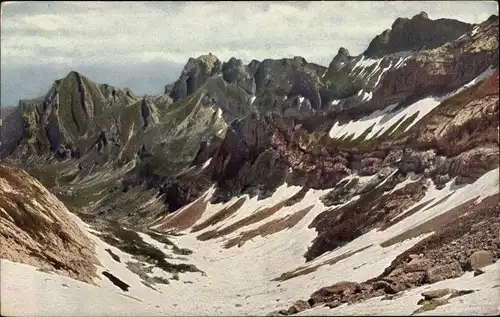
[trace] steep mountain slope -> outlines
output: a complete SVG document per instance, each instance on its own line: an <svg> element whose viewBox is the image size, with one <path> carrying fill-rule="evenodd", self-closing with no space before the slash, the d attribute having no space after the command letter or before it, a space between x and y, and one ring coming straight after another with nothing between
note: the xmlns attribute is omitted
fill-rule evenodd
<svg viewBox="0 0 500 317"><path fill-rule="evenodd" d="M2 124L0 126L0 157L6 156L17 146L17 142L22 139L23 135L23 131L24 125L21 115L21 111L19 107L10 107L6 108L2 107L0 110L0 119L2 120Z"/></svg>
<svg viewBox="0 0 500 317"><path fill-rule="evenodd" d="M164 244L152 239L149 235L159 237L150 231L146 234L127 229L116 223L97 219L87 219L91 225L86 224L72 213L52 194L35 179L20 169L0 165L0 213L1 217L0 238L1 247L0 256L2 289L1 296L1 315L101 315L115 312L119 314L134 312L137 307L137 298L124 294L137 292L147 298L162 302L157 285L168 285L172 281L178 281L180 273L205 274L180 255L190 254L191 250L179 248L165 237L160 239ZM153 307L152 313L158 315L164 311ZM139 311L148 312L148 305L143 305ZM90 301L82 304L82 300Z"/></svg>
<svg viewBox="0 0 500 317"><path fill-rule="evenodd" d="M475 26L453 20L430 20L424 12L410 19L397 19L390 30L375 38L363 55L352 56L342 47L327 68L310 63L303 58L256 61L246 65L235 57L224 63L211 54L189 59L177 82L166 86L163 95L139 98L127 90L94 83L75 71L57 82L41 100L21 101L18 110L23 126L22 135L8 132L9 145L1 145L3 162L21 166L37 178L89 224L80 224L96 242L98 259L119 282L109 285L113 291L129 292L142 304L132 311L129 301L113 313L184 314L337 314L350 313L413 314L437 308L436 312L498 314L498 259L500 255L499 218L499 126L498 15ZM443 294L417 303L420 291L447 287ZM169 292L170 303L161 299L162 292ZM85 294L101 293L85 286ZM84 313L94 315L103 312L90 309ZM57 299L36 294L55 304ZM164 273L186 273L176 277ZM18 268L9 264L12 273Z"/></svg>
<svg viewBox="0 0 500 317"><path fill-rule="evenodd" d="M63 204L37 181L21 170L0 166L0 199L1 225L0 230L2 247L0 253L0 258L33 265L41 269L58 272L89 283L95 275L95 270L93 262L93 244L78 227L74 224L69 212Z"/></svg>

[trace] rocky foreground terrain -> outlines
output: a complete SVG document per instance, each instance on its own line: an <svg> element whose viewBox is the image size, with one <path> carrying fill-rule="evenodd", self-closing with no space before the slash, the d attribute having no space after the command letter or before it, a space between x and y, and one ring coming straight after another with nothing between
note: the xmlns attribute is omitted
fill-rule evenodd
<svg viewBox="0 0 500 317"><path fill-rule="evenodd" d="M224 63L211 54L189 59L178 80L156 96L136 96L131 90L95 83L74 70L54 83L45 96L25 101L2 115L0 155L1 315L376 315L449 314L498 315L500 311L499 100L498 16L494 15L477 26L450 19L430 20L424 11L410 19L398 18L388 30L373 39L364 53L354 57L341 47L328 67L307 62L303 57L277 60L252 61L247 65L235 57Z"/></svg>

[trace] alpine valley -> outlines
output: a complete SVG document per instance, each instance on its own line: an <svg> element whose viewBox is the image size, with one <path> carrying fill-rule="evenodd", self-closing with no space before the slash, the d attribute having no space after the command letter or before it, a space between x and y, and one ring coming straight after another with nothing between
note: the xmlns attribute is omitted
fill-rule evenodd
<svg viewBox="0 0 500 317"><path fill-rule="evenodd" d="M164 93L154 96L136 96L131 90L93 82L75 70L55 81L49 91L39 98L20 101L18 107L2 109L0 158L1 315L76 316L225 315L499 315L500 309L499 99L499 17L494 15L477 25L450 19L429 19L425 11L411 18L397 18L391 27L373 39L364 53L352 57L346 48L340 48L327 67L308 62L304 57L243 61L234 57L225 63L210 53L187 61L178 80L165 86Z"/></svg>

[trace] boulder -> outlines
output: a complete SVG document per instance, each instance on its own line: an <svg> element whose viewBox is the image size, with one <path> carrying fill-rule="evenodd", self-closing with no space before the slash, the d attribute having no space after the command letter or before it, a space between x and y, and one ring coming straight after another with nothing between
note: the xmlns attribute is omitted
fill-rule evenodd
<svg viewBox="0 0 500 317"><path fill-rule="evenodd" d="M389 283L388 281L380 280L381 281L377 281L373 284L373 288L374 290L383 289L385 293L390 294L395 294L402 290L400 285L396 283Z"/></svg>
<svg viewBox="0 0 500 317"><path fill-rule="evenodd" d="M465 295L470 294L475 292L475 290L455 290L453 289L451 293L451 295L448 299Z"/></svg>
<svg viewBox="0 0 500 317"><path fill-rule="evenodd" d="M426 291L421 293L425 300L430 300L435 298L439 298L451 293L451 289L447 288L442 288L444 289L438 289Z"/></svg>
<svg viewBox="0 0 500 317"><path fill-rule="evenodd" d="M493 256L491 252L489 251L484 250L480 250L473 253L470 258L470 263L473 269L474 268L481 268L489 265L493 263Z"/></svg>
<svg viewBox="0 0 500 317"><path fill-rule="evenodd" d="M405 273L408 273L420 271L425 271L431 267L432 267L432 264L430 260L426 259L415 258L408 263L404 265L403 269Z"/></svg>
<svg viewBox="0 0 500 317"><path fill-rule="evenodd" d="M315 292L311 295L311 299L314 303L327 302L340 297L346 292L355 292L355 290L360 288L360 285L358 283L352 282L343 281L328 287L324 287Z"/></svg>
<svg viewBox="0 0 500 317"><path fill-rule="evenodd" d="M289 315L298 313L311 308L309 302L303 300L299 300L295 302L293 306L292 306L288 309L288 313Z"/></svg>
<svg viewBox="0 0 500 317"><path fill-rule="evenodd" d="M331 309L335 308L343 304L342 303L342 302L338 300L333 300L335 301L332 301L324 305Z"/></svg>

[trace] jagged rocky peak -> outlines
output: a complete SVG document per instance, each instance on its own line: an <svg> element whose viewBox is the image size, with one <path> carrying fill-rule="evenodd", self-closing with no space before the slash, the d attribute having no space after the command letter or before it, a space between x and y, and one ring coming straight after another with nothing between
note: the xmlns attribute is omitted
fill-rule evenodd
<svg viewBox="0 0 500 317"><path fill-rule="evenodd" d="M336 72L337 71L341 68L344 64L352 59L349 52L346 48L342 47L340 47L337 54L333 59L329 66L329 69Z"/></svg>
<svg viewBox="0 0 500 317"><path fill-rule="evenodd" d="M222 73L224 77L224 80L230 83L234 82L237 75L245 72L245 66L242 60L234 57L231 57L228 61L223 63L222 66Z"/></svg>
<svg viewBox="0 0 500 317"><path fill-rule="evenodd" d="M77 83L82 82L84 81L90 83L94 83L86 77L86 76L79 72L75 70L71 70L63 77L59 79L54 81L55 87L60 88L63 83Z"/></svg>
<svg viewBox="0 0 500 317"><path fill-rule="evenodd" d="M231 57L228 61L223 63L223 69L225 65L229 65L241 68L241 67L245 66L244 65L242 60L235 57Z"/></svg>
<svg viewBox="0 0 500 317"><path fill-rule="evenodd" d="M75 70L71 70L66 76L55 81L53 87L55 87L59 93L74 93L74 91L68 91L68 88L76 87L78 92L86 97L79 101L84 102L87 98L96 99L100 99L101 95L107 100L113 100L127 105L130 101L139 100L140 97L136 96L130 88L120 88L106 83L102 84L94 82L83 74ZM92 92L91 86L99 90L101 94ZM62 83L66 83L66 86L62 87ZM51 91L47 94L50 95Z"/></svg>
<svg viewBox="0 0 500 317"><path fill-rule="evenodd" d="M222 72L224 81L228 83L237 85L244 89L247 94L253 95L255 92L255 84L253 78L253 73L250 68L245 66L242 60L232 57L228 62L224 62L222 66Z"/></svg>
<svg viewBox="0 0 500 317"><path fill-rule="evenodd" d="M204 70L208 73L213 73L217 72L220 68L221 64L220 60L214 55L211 53L208 54L199 56L195 59L191 58L186 66L185 69L187 72L191 72L193 69L197 69L199 67L203 67Z"/></svg>
<svg viewBox="0 0 500 317"><path fill-rule="evenodd" d="M254 76L258 69L261 62L257 60L253 59L247 66L247 68L248 68L251 75Z"/></svg>
<svg viewBox="0 0 500 317"><path fill-rule="evenodd" d="M337 55L344 56L351 56L349 52L346 48L342 47L340 47L338 51Z"/></svg>
<svg viewBox="0 0 500 317"><path fill-rule="evenodd" d="M452 19L439 19L433 20L428 17L427 13L423 11L409 19L400 17L395 20L390 30L386 30L382 33L376 36L371 42L364 55L370 57L379 57L388 54L405 51L416 51L424 49L431 49L436 48L450 41L454 40L470 30L473 25Z"/></svg>
<svg viewBox="0 0 500 317"><path fill-rule="evenodd" d="M416 14L412 19L429 19L428 14L425 12L424 11L420 12L417 16Z"/></svg>
<svg viewBox="0 0 500 317"><path fill-rule="evenodd" d="M317 77L324 72L325 68L316 64L308 63L303 57L297 56L293 58L273 59L266 59L259 63L255 74L256 90L256 94L258 95L266 91L281 96L285 95L289 90L295 80L294 78L300 73L306 73L308 77ZM312 78L311 81L315 81Z"/></svg>
<svg viewBox="0 0 500 317"><path fill-rule="evenodd" d="M81 76L81 75L78 71L74 70L70 70L72 71L69 71L67 75L62 78L64 79L69 78L73 76L73 77L77 78Z"/></svg>
<svg viewBox="0 0 500 317"><path fill-rule="evenodd" d="M54 85L56 88L60 86L63 82L67 81L78 80L83 77L83 78L85 77L78 72L74 70L71 70L63 77L54 81Z"/></svg>
<svg viewBox="0 0 500 317"><path fill-rule="evenodd" d="M340 47L337 53L333 59L330 65L331 68L332 64L335 65L351 60L352 58L349 52L346 48L342 47Z"/></svg>
<svg viewBox="0 0 500 317"><path fill-rule="evenodd" d="M306 59L304 57L300 56L294 56L292 60L294 64L301 65L306 65L307 63Z"/></svg>
<svg viewBox="0 0 500 317"><path fill-rule="evenodd" d="M490 16L487 20L487 22L492 22L497 21L498 23L499 17L499 16L494 14Z"/></svg>
<svg viewBox="0 0 500 317"><path fill-rule="evenodd" d="M210 52L209 54L203 55L196 58L190 58L184 68L178 80L174 83L172 87L166 86L165 91L170 90L170 97L174 100L179 100L191 94L204 84L205 84L208 79L218 73L221 69L222 64L218 58Z"/></svg>

